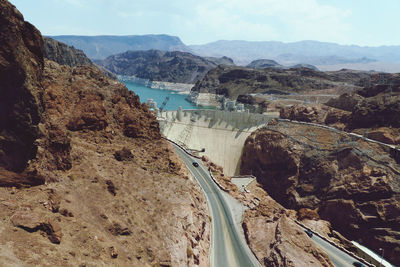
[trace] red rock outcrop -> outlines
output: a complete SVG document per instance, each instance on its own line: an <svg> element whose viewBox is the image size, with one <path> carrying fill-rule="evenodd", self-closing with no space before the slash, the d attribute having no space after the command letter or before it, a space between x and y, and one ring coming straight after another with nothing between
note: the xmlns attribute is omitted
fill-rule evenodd
<svg viewBox="0 0 400 267"><path fill-rule="evenodd" d="M358 90L351 94L344 94L337 98L332 99L327 102L326 105L351 112L350 118L347 122L347 128L354 130L360 128L391 127L400 128L400 116L397 115L400 111L400 74L378 74L376 75L372 75L372 86L368 86Z"/></svg>
<svg viewBox="0 0 400 267"><path fill-rule="evenodd" d="M362 99L362 97L356 94L350 94L346 93L341 95L337 98L332 98L325 104L328 106L347 111L351 112L356 104Z"/></svg>
<svg viewBox="0 0 400 267"><path fill-rule="evenodd" d="M252 185L250 190L257 200L257 205L246 212L243 221L243 228L250 247L263 266L333 266L327 255L318 247L310 239L302 228L295 223L296 216L296 212L284 208L266 194L264 190L256 185Z"/></svg>
<svg viewBox="0 0 400 267"><path fill-rule="evenodd" d="M40 32L32 25L24 21L20 12L6 1L2 0L0 4L0 79L1 83L0 88L0 164L1 182L3 185L32 184L38 184L43 183L43 178L34 173L32 170L23 172L27 168L29 160L35 157L37 148L33 141L39 136L38 126L40 119L42 107L40 103L40 98L43 93L43 89L40 85L44 63L42 53L43 41ZM6 177L13 177L11 180L19 181L16 183L12 182Z"/></svg>
<svg viewBox="0 0 400 267"><path fill-rule="evenodd" d="M373 97L365 98L359 102L353 109L352 113L351 128L368 128L375 127L390 126L400 128L400 95L382 94Z"/></svg>
<svg viewBox="0 0 400 267"><path fill-rule="evenodd" d="M395 265L400 262L399 254L400 244L400 180L399 171L400 167L387 151L378 145L360 140L355 141L347 135L334 132L323 128L285 123L278 123L270 129L258 130L247 139L242 157L241 174L254 174L266 191L276 200L287 208L298 209L305 208L316 209L321 218L330 221L333 227L350 240L356 240L376 251L381 247L385 249L385 254Z"/></svg>
<svg viewBox="0 0 400 267"><path fill-rule="evenodd" d="M294 106L282 108L280 111L280 117L284 119L287 119L308 122L314 122L319 123L323 122L326 110L325 112L320 106L314 106L296 105L292 105Z"/></svg>
<svg viewBox="0 0 400 267"><path fill-rule="evenodd" d="M285 119L314 123L323 124L327 124L333 126L337 128L345 128L350 121L351 117L351 112L346 111L339 109L316 104L312 105L303 105L298 104L291 106L287 107L287 106L280 108L280 118Z"/></svg>

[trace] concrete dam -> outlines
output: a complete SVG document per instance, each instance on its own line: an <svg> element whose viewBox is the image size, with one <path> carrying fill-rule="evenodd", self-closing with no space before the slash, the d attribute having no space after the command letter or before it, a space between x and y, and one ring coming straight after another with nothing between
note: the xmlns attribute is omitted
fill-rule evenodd
<svg viewBox="0 0 400 267"><path fill-rule="evenodd" d="M278 117L277 113L269 115L240 112L234 112L219 110L184 110L180 109L176 111L166 111L162 112L158 115L158 119L162 133L167 138L190 150L199 150L206 149L199 155L205 155L217 164L223 167L226 175L231 176L239 174L240 160L245 141L250 134L259 128L265 125L272 119Z"/></svg>

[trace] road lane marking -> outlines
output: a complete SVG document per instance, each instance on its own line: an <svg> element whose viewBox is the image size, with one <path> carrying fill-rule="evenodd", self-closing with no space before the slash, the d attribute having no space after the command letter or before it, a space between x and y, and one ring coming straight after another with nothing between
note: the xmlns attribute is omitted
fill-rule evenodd
<svg viewBox="0 0 400 267"><path fill-rule="evenodd" d="M227 250L229 247L233 258L233 265L231 263L231 261L230 257L228 257L228 261L230 262L229 266L233 266L237 266L236 259L237 258L234 252L232 243L230 235L225 218L225 217L222 212L221 205L222 204L218 197L216 195L214 191L211 187L208 181L203 176L197 168L193 168L193 169L199 175L210 191L214 198L217 205L219 214L223 223L222 224L223 234L225 246L225 250L226 254L230 254ZM185 164L189 167L191 163L189 163L184 159ZM228 245L227 242L227 238L228 240ZM228 238L225 237L227 236Z"/></svg>
<svg viewBox="0 0 400 267"><path fill-rule="evenodd" d="M202 164L199 164L200 168L192 166L193 161L198 161L193 159L190 155L188 155L179 147L175 146L178 153L187 166L190 171L195 177L199 184L203 189L206 196L209 200L213 198L216 203L218 207L218 212L221 219L222 223L218 224L222 227L223 235L221 236L220 234L217 236L223 237L225 246L224 251L228 261L231 262L228 249L230 248L230 253L233 258L233 266L230 262L228 267L238 266L239 260L240 259L233 248L232 237L238 242L236 247L242 256L243 255L246 259L248 259L251 266L255 266L253 260L249 256L247 251L243 246L243 244L238 238L234 222L230 223L231 228L228 227L228 221L232 216L231 212L223 196L220 192L214 181L212 180ZM203 188L202 183L205 183L206 188L210 190L211 194L207 194L205 188ZM216 219L213 223L213 229L215 229L216 223ZM217 212L211 205L211 201L209 201L211 209ZM216 255L222 255L219 253L212 253ZM215 257L213 262L214 264L216 259ZM223 211L225 212L225 217L223 212ZM196 177L201 176L198 178ZM211 198L207 197L210 196ZM229 228L231 231L230 233Z"/></svg>
<svg viewBox="0 0 400 267"><path fill-rule="evenodd" d="M222 212L221 204L222 204L220 200L217 197L214 191L211 187L209 183L203 176L203 174L201 174L199 170L195 169L194 169L200 176L201 178L205 183L209 189L215 200L217 204L218 211L222 220L222 226L224 234L223 236L224 236L225 249L228 255L230 253L226 250L230 247L231 254L233 258L233 265L231 263L230 266L238 266L237 265L236 260L236 256L234 252L232 243L230 235L225 218L225 217ZM230 257L228 257L228 261L230 261ZM227 238L228 240L228 245L227 242Z"/></svg>

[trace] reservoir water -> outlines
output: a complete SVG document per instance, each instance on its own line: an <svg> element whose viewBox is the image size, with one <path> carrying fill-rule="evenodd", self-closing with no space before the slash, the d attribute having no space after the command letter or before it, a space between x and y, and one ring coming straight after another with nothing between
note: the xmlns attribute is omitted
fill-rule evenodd
<svg viewBox="0 0 400 267"><path fill-rule="evenodd" d="M147 101L148 98L152 98L155 102L156 101L159 108L162 103L168 95L170 98L165 107L164 110L177 110L180 105L184 109L197 109L198 107L191 103L185 100L186 95L182 95L177 93L176 91L168 90L153 89L142 85L130 82L125 81L123 82L129 90L134 91L135 94L139 95L140 100L142 103Z"/></svg>

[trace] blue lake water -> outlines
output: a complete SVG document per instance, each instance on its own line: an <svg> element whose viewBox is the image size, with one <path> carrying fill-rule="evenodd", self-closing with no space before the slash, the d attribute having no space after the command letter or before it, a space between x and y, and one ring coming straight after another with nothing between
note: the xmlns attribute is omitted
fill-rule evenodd
<svg viewBox="0 0 400 267"><path fill-rule="evenodd" d="M147 101L148 98L152 98L155 102L156 101L159 108L162 103L168 95L170 98L165 107L164 110L177 110L180 105L184 109L198 109L198 107L191 103L185 100L186 95L182 95L177 93L176 91L168 90L153 89L145 86L134 83L124 81L124 83L129 90L134 91L135 94L139 95L140 100L142 103Z"/></svg>

